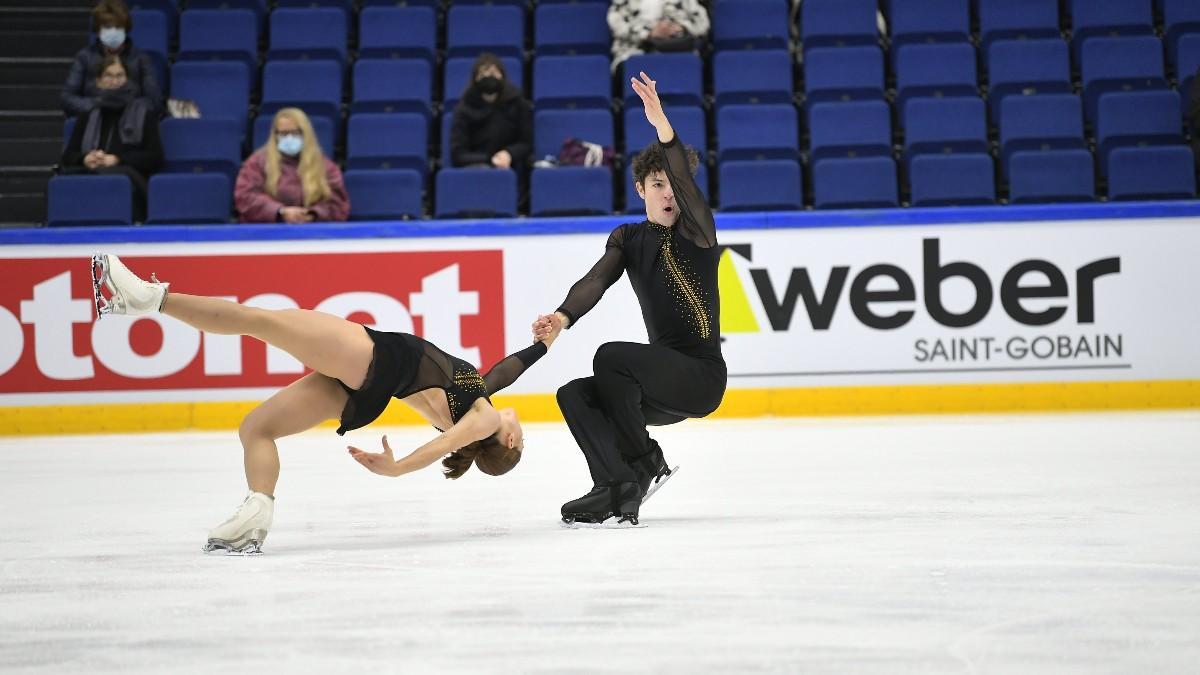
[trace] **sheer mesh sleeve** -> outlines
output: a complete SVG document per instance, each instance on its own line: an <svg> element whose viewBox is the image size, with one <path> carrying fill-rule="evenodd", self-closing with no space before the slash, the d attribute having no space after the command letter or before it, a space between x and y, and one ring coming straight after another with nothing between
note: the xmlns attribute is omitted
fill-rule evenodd
<svg viewBox="0 0 1200 675"><path fill-rule="evenodd" d="M539 341L528 347L506 357L490 369L484 376L485 386L489 395L493 394L509 386L514 382L529 368L548 352L544 342Z"/></svg>
<svg viewBox="0 0 1200 675"><path fill-rule="evenodd" d="M574 326L578 320L595 306L609 287L619 279L625 267L625 262L623 250L626 226L622 225L611 233L607 243L605 252L600 259L586 275L574 284L558 310L567 316L570 322L567 329Z"/></svg>
<svg viewBox="0 0 1200 675"><path fill-rule="evenodd" d="M710 206L691 173L685 148L677 134L672 140L659 146L662 159L676 201L680 208L680 215L676 231L701 248L711 248L717 244L715 220Z"/></svg>

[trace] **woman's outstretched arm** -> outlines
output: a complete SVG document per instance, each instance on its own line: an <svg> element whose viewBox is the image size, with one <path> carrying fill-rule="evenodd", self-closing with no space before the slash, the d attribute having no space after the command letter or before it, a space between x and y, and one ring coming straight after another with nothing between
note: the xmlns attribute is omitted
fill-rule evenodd
<svg viewBox="0 0 1200 675"><path fill-rule="evenodd" d="M382 440L383 451L378 453L366 452L354 446L347 446L350 455L369 470L382 476L397 477L427 467L448 454L476 441L492 436L499 429L500 419L499 413L489 405L476 405L449 429L404 457L396 459L385 435Z"/></svg>

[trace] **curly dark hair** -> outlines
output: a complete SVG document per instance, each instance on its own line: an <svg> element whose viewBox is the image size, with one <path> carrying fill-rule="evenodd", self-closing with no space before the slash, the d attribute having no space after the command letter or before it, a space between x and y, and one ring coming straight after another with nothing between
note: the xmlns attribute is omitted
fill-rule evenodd
<svg viewBox="0 0 1200 675"><path fill-rule="evenodd" d="M658 142L654 141L637 154L632 161L632 167L634 183L644 185L646 177L656 172L665 170L658 147ZM688 160L689 171L694 177L699 164L699 156L693 147L684 145L684 147Z"/></svg>
<svg viewBox="0 0 1200 675"><path fill-rule="evenodd" d="M503 475L512 469L521 459L522 448L509 448L500 440L500 431L495 435L469 444L443 458L443 472L447 479L456 479L462 476L473 464L486 474L494 476Z"/></svg>

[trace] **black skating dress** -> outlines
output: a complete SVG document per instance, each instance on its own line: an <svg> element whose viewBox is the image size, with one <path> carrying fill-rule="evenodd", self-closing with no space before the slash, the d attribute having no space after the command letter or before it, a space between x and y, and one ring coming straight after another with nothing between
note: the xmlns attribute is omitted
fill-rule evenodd
<svg viewBox="0 0 1200 675"><path fill-rule="evenodd" d="M338 434L365 426L380 416L392 398L400 399L429 388L440 388L445 392L452 422L456 423L467 413L478 398L485 398L510 385L547 352L546 344L539 342L504 358L483 376L468 362L447 354L428 341L411 334L376 331L363 326L374 343L373 358L362 386L356 391L341 383L350 397L342 412Z"/></svg>

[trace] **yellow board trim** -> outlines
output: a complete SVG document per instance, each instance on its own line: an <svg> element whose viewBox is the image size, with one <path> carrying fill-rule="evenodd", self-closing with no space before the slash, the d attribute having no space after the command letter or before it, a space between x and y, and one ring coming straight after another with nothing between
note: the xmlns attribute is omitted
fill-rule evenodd
<svg viewBox="0 0 1200 675"><path fill-rule="evenodd" d="M1200 408L1200 380L1136 381L990 384L788 388L728 391L720 408L710 417L725 418L917 414L986 413ZM234 429L257 402L193 402L183 403L113 404L0 407L0 435L60 434ZM553 394L496 396L494 401L498 407L516 407L522 420L533 422L550 422L563 420ZM424 424L423 420L405 405L391 405L375 424L386 425Z"/></svg>

